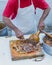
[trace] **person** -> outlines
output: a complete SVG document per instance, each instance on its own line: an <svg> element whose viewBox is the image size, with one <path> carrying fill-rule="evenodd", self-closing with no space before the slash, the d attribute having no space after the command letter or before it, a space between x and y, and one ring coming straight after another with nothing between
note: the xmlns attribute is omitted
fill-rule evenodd
<svg viewBox="0 0 52 65"><path fill-rule="evenodd" d="M43 12L42 16L41 16L38 24L38 28L41 30L43 30L45 25L44 22L45 19L48 15L50 11L50 7L46 1L44 0L8 0L7 4L3 12L3 16L2 14L3 18L3 20L7 26L8 26L14 31L17 38L23 39L24 38L24 34L30 34L34 32L35 33L37 29L37 25L35 20L35 16L34 16L36 12L36 8L39 8L43 10Z"/></svg>

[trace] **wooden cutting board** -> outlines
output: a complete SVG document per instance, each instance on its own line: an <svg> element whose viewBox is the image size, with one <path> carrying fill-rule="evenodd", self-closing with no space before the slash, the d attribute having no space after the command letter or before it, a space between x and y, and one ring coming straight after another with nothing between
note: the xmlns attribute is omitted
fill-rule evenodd
<svg viewBox="0 0 52 65"><path fill-rule="evenodd" d="M36 45L32 44L34 43L26 40L11 40L10 43L10 47L12 60L15 60L26 59L39 57L43 57L44 56L44 52L43 54L41 47L39 43L35 46ZM29 52L25 51L24 50L24 49L21 50L22 45L23 46L26 45L27 42L27 49ZM31 49L33 50L29 51L30 48L28 48L29 43L32 47ZM26 46L25 46L25 47L26 47Z"/></svg>

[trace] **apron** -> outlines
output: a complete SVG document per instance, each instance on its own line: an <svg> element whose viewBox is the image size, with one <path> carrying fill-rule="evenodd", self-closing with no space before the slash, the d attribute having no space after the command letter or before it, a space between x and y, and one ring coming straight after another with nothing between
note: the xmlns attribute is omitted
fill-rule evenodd
<svg viewBox="0 0 52 65"><path fill-rule="evenodd" d="M31 34L36 32L37 30L37 24L35 18L34 7L32 2L32 5L29 6L24 8L20 8L20 0L18 0L19 4L18 7L19 5L18 12L18 13L16 17L13 21L12 23L20 30L24 33L22 34ZM12 35L15 35L14 31L12 31Z"/></svg>

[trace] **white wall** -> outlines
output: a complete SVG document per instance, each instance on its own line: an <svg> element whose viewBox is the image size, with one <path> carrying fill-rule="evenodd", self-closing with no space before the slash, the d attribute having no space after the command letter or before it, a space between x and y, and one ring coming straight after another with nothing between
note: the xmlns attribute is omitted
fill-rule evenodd
<svg viewBox="0 0 52 65"><path fill-rule="evenodd" d="M52 0L46 0L49 5L50 5L51 9L51 10L48 16L45 21L45 24L50 25L52 26ZM41 16L43 11L39 9L37 9L36 12L36 20L38 21ZM37 18L38 18L38 19L37 20Z"/></svg>
<svg viewBox="0 0 52 65"><path fill-rule="evenodd" d="M52 0L46 0L49 4L51 8L51 10L48 16L45 21L47 23L45 24L52 25ZM2 20L2 13L5 6L8 0L0 0L0 20ZM37 23L42 13L42 10L38 9L37 9L36 13L36 17ZM37 18L38 18L38 19L37 20Z"/></svg>
<svg viewBox="0 0 52 65"><path fill-rule="evenodd" d="M8 0L0 0L0 20L2 20L2 13L6 5L7 1Z"/></svg>

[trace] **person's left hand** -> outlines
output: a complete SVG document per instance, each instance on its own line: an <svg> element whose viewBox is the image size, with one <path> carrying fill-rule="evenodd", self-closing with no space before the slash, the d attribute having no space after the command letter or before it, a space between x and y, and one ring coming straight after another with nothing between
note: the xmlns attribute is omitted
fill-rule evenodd
<svg viewBox="0 0 52 65"><path fill-rule="evenodd" d="M43 30L45 27L45 26L44 22L39 22L38 26L39 30Z"/></svg>

